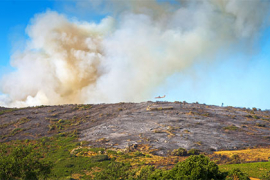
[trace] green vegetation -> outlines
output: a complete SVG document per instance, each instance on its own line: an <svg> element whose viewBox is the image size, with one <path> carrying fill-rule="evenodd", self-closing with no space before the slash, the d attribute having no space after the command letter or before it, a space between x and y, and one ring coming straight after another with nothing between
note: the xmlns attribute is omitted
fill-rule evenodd
<svg viewBox="0 0 270 180"><path fill-rule="evenodd" d="M178 156L187 156L188 154L186 149L182 148L177 148L179 149L174 149L171 153L171 155Z"/></svg>
<svg viewBox="0 0 270 180"><path fill-rule="evenodd" d="M139 151L136 151L134 154L136 157L145 156L144 154Z"/></svg>
<svg viewBox="0 0 270 180"><path fill-rule="evenodd" d="M13 108L11 109L7 109L0 111L0 115L11 112L18 110L19 109Z"/></svg>
<svg viewBox="0 0 270 180"><path fill-rule="evenodd" d="M120 163L115 162L108 165L106 169L100 172L95 173L95 179L129 179L136 180L134 179L143 180L154 180L161 179L159 180L176 179L199 180L199 179L203 180L205 179L230 180L232 177L237 179L244 180L249 179L247 175L236 168L229 172L220 172L218 166L214 163L210 161L208 157L201 155L196 156L191 156L183 162L178 162L173 168L169 170L155 169L154 166L145 166L138 168L132 169L132 166L130 164Z"/></svg>
<svg viewBox="0 0 270 180"><path fill-rule="evenodd" d="M40 159L42 158L41 154L36 151L35 151L33 146L26 146L20 145L13 148L4 144L0 144L0 179L5 179L5 180L21 178L19 179L43 179L47 177L50 173L51 167L52 169L52 165L50 162L46 162Z"/></svg>
<svg viewBox="0 0 270 180"><path fill-rule="evenodd" d="M106 169L100 172L95 173L95 179L101 180L106 179L112 180L117 179L122 179L120 180L129 179L127 178L131 175L129 171L131 167L131 165L129 164L113 162L109 164Z"/></svg>
<svg viewBox="0 0 270 180"><path fill-rule="evenodd" d="M77 118L75 115L72 119L66 119L66 120L54 118L45 118L45 119L50 121L50 125L48 125L49 131L59 131L68 129L73 126L76 126L82 123L83 122L85 122L85 120L81 118Z"/></svg>
<svg viewBox="0 0 270 180"><path fill-rule="evenodd" d="M200 152L195 149L187 150L180 148L174 151L174 155L181 156L190 155L185 161L177 162L173 168L168 170L155 168L154 166L147 165L146 161L140 161L141 158L148 158L153 159L155 155L144 154L139 151L126 153L118 151L101 148L82 146L85 142L78 142L77 131L70 133L63 133L50 137L46 137L35 140L14 141L2 143L0 147L0 179L76 179L129 179L136 180L147 179L151 180L158 179L188 179L192 180L199 179L228 179L236 177L240 179L247 179L246 170L240 167L223 167L221 172L218 166L207 157L203 155L192 155L190 154L197 154ZM267 169L265 165L261 167ZM133 164L135 161L140 163ZM238 168L242 171L240 171L234 168Z"/></svg>
<svg viewBox="0 0 270 180"><path fill-rule="evenodd" d="M259 119L261 118L256 115L251 116L255 119Z"/></svg>
<svg viewBox="0 0 270 180"><path fill-rule="evenodd" d="M250 180L250 179L247 174L242 172L238 169L233 169L233 170L229 172L226 178L226 180L233 180L237 179L242 180Z"/></svg>
<svg viewBox="0 0 270 180"><path fill-rule="evenodd" d="M7 127L16 123L16 120L15 122L11 122L0 125L0 129L6 128Z"/></svg>
<svg viewBox="0 0 270 180"><path fill-rule="evenodd" d="M182 148L177 148L179 149L174 149L171 153L171 155L176 156L183 156L194 155L198 155L200 154L200 150L194 149L190 149L188 152L186 149Z"/></svg>
<svg viewBox="0 0 270 180"><path fill-rule="evenodd" d="M88 104L84 104L80 105L76 105L78 106L74 107L74 110L85 110L93 108L92 107L92 105Z"/></svg>
<svg viewBox="0 0 270 180"><path fill-rule="evenodd" d="M18 123L19 125L29 122L31 120L27 117L25 117L20 119L19 119Z"/></svg>
<svg viewBox="0 0 270 180"><path fill-rule="evenodd" d="M265 124L257 123L256 122L256 126L261 127L266 127L266 125Z"/></svg>
<svg viewBox="0 0 270 180"><path fill-rule="evenodd" d="M235 131L239 129L239 128L233 125L225 127L222 129L226 130L230 130Z"/></svg>
<svg viewBox="0 0 270 180"><path fill-rule="evenodd" d="M2 148L6 144L2 144L1 150L2 153L0 158L1 158L0 162L11 161L5 159L5 154L9 154L12 149L16 149L16 147L32 147L36 150L32 153L30 153L31 158L32 154L36 154L36 156L30 160L34 162L38 159L42 159L41 164L49 166L50 162L54 165L51 167L50 173L46 173L49 179L58 179L69 176L74 173L80 173L85 174L85 170L91 170L92 167L97 166L104 166L104 161L107 166L106 158L102 157L93 158L93 159L87 157L79 156L70 153L70 151L78 146L76 131L75 132L66 134L64 133L48 138L49 137L42 138L36 141L29 140L25 141L12 141L11 145L6 146L6 148ZM40 176L45 176L43 169L35 175ZM23 161L16 161L18 164L17 165L19 168L19 164L23 167ZM24 177L15 176L20 178L25 179ZM28 179L35 179L33 178L25 178ZM24 160L31 161L23 158ZM38 169L37 167L33 169ZM10 158L12 159L12 155Z"/></svg>
<svg viewBox="0 0 270 180"><path fill-rule="evenodd" d="M225 179L226 175L220 172L218 167L215 163L210 161L209 158L202 155L197 155L199 156L191 156L186 160L182 162L177 163L173 168L165 173L163 173L165 178L162 179L165 179L215 179Z"/></svg>
<svg viewBox="0 0 270 180"><path fill-rule="evenodd" d="M188 152L189 155L199 155L200 153L200 151L196 149L190 149Z"/></svg>
<svg viewBox="0 0 270 180"><path fill-rule="evenodd" d="M26 123L30 121L31 120L27 118L29 117L23 117L25 118L21 118L18 120L11 122L0 125L0 129L6 128L7 127L11 125L17 124L20 125Z"/></svg>
<svg viewBox="0 0 270 180"><path fill-rule="evenodd" d="M242 171L242 172L247 174L251 177L258 178L265 180L269 180L270 178L270 162L255 162L257 163L252 163L238 164L220 165L220 169L222 172L229 171L233 169L238 169Z"/></svg>
<svg viewBox="0 0 270 180"><path fill-rule="evenodd" d="M0 136L1 140L2 139L13 136L23 131L24 131L28 129L20 128L14 128L13 130L9 132L9 134L4 135Z"/></svg>

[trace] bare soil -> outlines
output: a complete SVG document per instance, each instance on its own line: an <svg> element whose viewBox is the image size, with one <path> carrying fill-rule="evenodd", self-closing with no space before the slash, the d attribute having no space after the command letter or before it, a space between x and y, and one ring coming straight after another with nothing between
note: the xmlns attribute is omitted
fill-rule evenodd
<svg viewBox="0 0 270 180"><path fill-rule="evenodd" d="M80 141L86 141L92 146L96 146L121 149L133 147L134 149L139 144L149 145L154 150L157 155L166 155L174 149L181 147L188 150L194 148L209 153L213 151L226 150L243 149L258 146L270 146L270 112L253 109L213 106L193 103L177 102L150 102L106 104L48 106L31 107L16 109L11 109L0 107L0 142L15 140L34 139L69 131L76 131L79 133Z"/></svg>

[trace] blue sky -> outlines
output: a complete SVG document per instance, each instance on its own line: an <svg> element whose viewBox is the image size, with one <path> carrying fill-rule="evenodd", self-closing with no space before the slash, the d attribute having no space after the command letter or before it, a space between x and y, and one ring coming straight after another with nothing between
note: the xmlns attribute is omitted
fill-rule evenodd
<svg viewBox="0 0 270 180"><path fill-rule="evenodd" d="M43 12L48 9L57 9L55 2L51 1L26 1L0 0L0 21L2 24L0 30L0 37L1 41L0 46L0 55L1 53L0 62L0 76L7 72L11 70L9 63L10 56L13 50L13 42L23 41L27 38L25 34L25 30L31 18L37 13Z"/></svg>
<svg viewBox="0 0 270 180"><path fill-rule="evenodd" d="M174 101L179 101L196 102L219 105L222 103L229 106L248 107L256 107L264 109L270 109L270 94L269 96L270 82L270 29L268 28L260 35L259 43L254 46L254 52L246 54L248 55L233 53L229 55L220 54L210 66L202 64L193 66L187 73L178 73L168 78L166 83L155 90L153 96L166 94L168 98L165 100ZM19 0L0 0L0 20L1 24L0 33L0 77L13 70L10 64L10 57L14 50L23 49L27 37L25 33L25 29L29 23L30 19L34 17L35 14L44 12L48 9L63 13L70 17L76 16L78 19L98 22L104 16L86 12L79 13L68 8L75 4L71 1L59 1L31 0L27 1ZM176 81L182 82L175 85Z"/></svg>
<svg viewBox="0 0 270 180"><path fill-rule="evenodd" d="M167 79L166 85L162 85L157 89L156 94L162 94L167 91L167 100L172 101L178 100L181 101L205 103L212 105L221 105L222 103L227 106L244 107L250 108L255 107L265 109L270 109L270 93L269 95L270 86L270 28L267 28L261 35L258 43L256 43L252 49L253 52L248 52L245 54L232 52L234 53L221 54L217 56L215 60L211 65L207 64L198 64L192 68L186 73L178 73ZM182 82L177 85L174 82Z"/></svg>

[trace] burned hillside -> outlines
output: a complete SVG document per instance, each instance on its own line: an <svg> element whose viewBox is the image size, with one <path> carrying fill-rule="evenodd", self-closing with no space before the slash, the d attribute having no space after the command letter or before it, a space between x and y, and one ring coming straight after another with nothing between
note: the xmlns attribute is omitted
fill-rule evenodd
<svg viewBox="0 0 270 180"><path fill-rule="evenodd" d="M187 149L197 149L204 152L211 153L212 151L242 149L260 146L266 146L270 145L270 112L254 108L250 109L242 108L213 106L196 103L177 102L149 102L135 103L99 104L77 105L44 106L21 108L0 108L0 132L1 142L13 140L35 139L46 136L51 136L63 132L73 131L79 134L80 141L87 142L90 146L103 147L118 149L135 149L141 145L145 145L151 149L154 154L161 155L166 155L174 149L181 147Z"/></svg>

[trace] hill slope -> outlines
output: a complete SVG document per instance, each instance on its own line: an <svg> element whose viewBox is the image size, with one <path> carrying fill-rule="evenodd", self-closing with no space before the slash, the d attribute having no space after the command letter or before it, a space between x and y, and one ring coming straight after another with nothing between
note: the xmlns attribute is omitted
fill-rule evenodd
<svg viewBox="0 0 270 180"><path fill-rule="evenodd" d="M90 145L122 149L127 148L137 148L137 144L144 144L151 148L157 155L165 155L169 152L180 147L188 149L194 148L208 153L212 151L221 150L243 149L249 147L270 145L270 112L258 110L254 108L253 110L241 108L210 106L199 104L190 104L183 102L143 102L141 103L123 103L113 104L79 105L44 106L16 109L0 108L0 132L1 142L17 139L36 139L45 136L50 136L57 133L78 130L81 141L88 141Z"/></svg>

